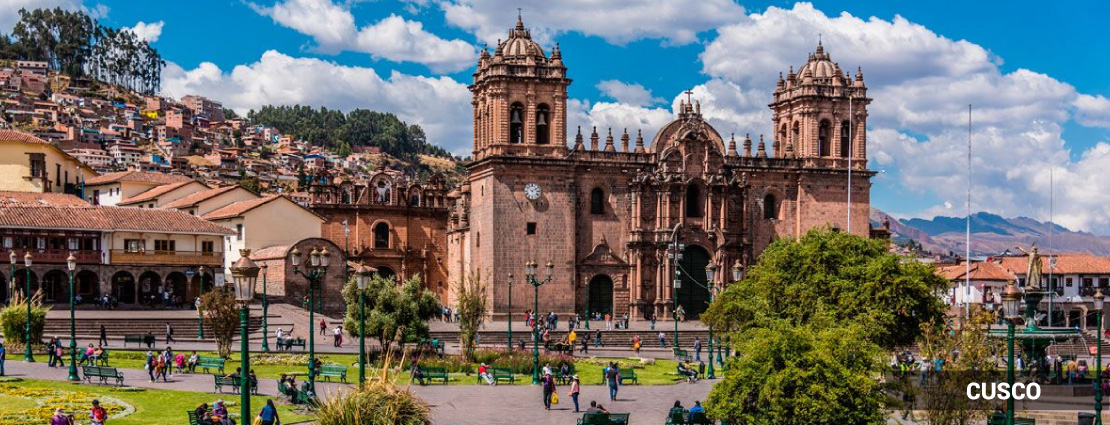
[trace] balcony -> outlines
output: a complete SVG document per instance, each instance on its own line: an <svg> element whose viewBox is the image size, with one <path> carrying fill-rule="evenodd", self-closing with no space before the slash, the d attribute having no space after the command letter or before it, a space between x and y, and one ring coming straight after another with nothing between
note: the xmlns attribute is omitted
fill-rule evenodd
<svg viewBox="0 0 1110 425"><path fill-rule="evenodd" d="M155 265L190 266L208 266L221 267L223 263L223 252L175 251L131 251L114 249L110 251L112 264Z"/></svg>
<svg viewBox="0 0 1110 425"><path fill-rule="evenodd" d="M100 251L96 250L77 250L55 249L34 249L30 251L35 264L65 264L70 253L74 254L78 264L101 264ZM22 261L22 254L18 248L16 250L20 261Z"/></svg>

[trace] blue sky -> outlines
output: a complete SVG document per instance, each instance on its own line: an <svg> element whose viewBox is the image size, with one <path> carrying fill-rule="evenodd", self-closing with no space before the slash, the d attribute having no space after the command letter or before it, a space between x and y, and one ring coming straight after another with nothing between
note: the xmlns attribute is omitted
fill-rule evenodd
<svg viewBox="0 0 1110 425"><path fill-rule="evenodd" d="M572 79L570 125L642 129L647 137L669 119L680 92L692 88L711 121L722 133L757 134L769 131L768 103L777 73L802 64L822 33L826 49L847 71L861 66L874 101L869 111L869 167L884 171L874 181L872 204L899 217L962 215L964 205L967 103L976 104L973 132L973 209L1005 215L1048 219L1049 169L1055 170L1056 220L1068 227L1110 235L1110 182L1103 172L1110 164L1110 80L1103 75L1110 59L1100 20L1110 12L1106 2L893 2L889 1L737 2L730 0L575 0L557 1L457 0L196 0L188 2L139 2L104 0L34 0L93 11L108 25L131 28L149 38L171 64L164 74L166 95L205 94L241 111L269 103L301 103L347 109L362 107L389 111L427 128L433 142L462 155L468 151L470 133L468 84L479 47L493 43L515 22L516 8L523 8L524 22L547 48L559 42ZM12 11L32 0L0 0L0 32L10 30Z"/></svg>

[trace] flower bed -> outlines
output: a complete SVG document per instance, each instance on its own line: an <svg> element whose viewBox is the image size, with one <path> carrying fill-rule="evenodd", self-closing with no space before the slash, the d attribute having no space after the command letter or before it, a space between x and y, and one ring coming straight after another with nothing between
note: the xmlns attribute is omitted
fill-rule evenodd
<svg viewBox="0 0 1110 425"><path fill-rule="evenodd" d="M49 422L55 409L61 408L68 413L72 413L78 421L84 423L88 421L88 412L93 400L99 400L101 406L108 412L110 419L118 419L129 415L135 412L134 407L127 403L112 397L87 392L58 390L54 389L18 386L4 384L0 386L0 395L23 398L33 401L37 407L21 409L7 409L0 406L0 425L37 425Z"/></svg>

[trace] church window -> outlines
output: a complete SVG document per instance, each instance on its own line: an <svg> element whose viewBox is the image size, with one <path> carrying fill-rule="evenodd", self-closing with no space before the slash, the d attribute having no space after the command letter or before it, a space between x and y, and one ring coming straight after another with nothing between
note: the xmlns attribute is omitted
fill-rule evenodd
<svg viewBox="0 0 1110 425"><path fill-rule="evenodd" d="M605 210L604 203L604 191L600 188L595 188L591 191L590 202L590 210L591 214L599 215L604 214Z"/></svg>
<svg viewBox="0 0 1110 425"><path fill-rule="evenodd" d="M841 125L840 144L840 157L845 158L849 158L850 146L850 125L848 121L843 121Z"/></svg>
<svg viewBox="0 0 1110 425"><path fill-rule="evenodd" d="M818 155L822 157L830 156L831 145L830 144L830 136L831 126L828 120L822 120L819 125L818 134L818 144L819 150Z"/></svg>
<svg viewBox="0 0 1110 425"><path fill-rule="evenodd" d="M514 102L510 108L510 138L509 143L516 144L522 143L523 139L523 105Z"/></svg>
<svg viewBox="0 0 1110 425"><path fill-rule="evenodd" d="M535 235L537 232L537 223L533 222L528 222L526 225L526 234L529 235Z"/></svg>
<svg viewBox="0 0 1110 425"><path fill-rule="evenodd" d="M764 196L763 209L763 213L764 219L778 219L778 205L775 198L773 194L768 194Z"/></svg>
<svg viewBox="0 0 1110 425"><path fill-rule="evenodd" d="M536 144L548 144L550 139L549 135L550 127L549 107L545 104L541 104L537 107L536 118Z"/></svg>
<svg viewBox="0 0 1110 425"><path fill-rule="evenodd" d="M373 229L374 239L374 249L389 249L390 233L389 225L383 222L375 225Z"/></svg>
<svg viewBox="0 0 1110 425"><path fill-rule="evenodd" d="M685 212L686 217L703 217L702 204L702 198L700 188L695 185L688 185L686 192Z"/></svg>
<svg viewBox="0 0 1110 425"><path fill-rule="evenodd" d="M800 140L801 142L800 133L800 122L795 121L793 126L792 135L792 142L795 147L800 149L801 147ZM778 152L774 152L777 157L780 153Z"/></svg>

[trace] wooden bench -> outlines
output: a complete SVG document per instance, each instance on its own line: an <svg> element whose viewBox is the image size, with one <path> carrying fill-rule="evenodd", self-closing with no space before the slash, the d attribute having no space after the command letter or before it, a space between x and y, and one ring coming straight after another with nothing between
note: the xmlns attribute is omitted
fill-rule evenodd
<svg viewBox="0 0 1110 425"><path fill-rule="evenodd" d="M987 425L1006 425L1006 417L1004 413L998 412L992 415L988 420ZM1035 419L1029 418L1021 418L1015 417L1013 424L1016 425L1035 425Z"/></svg>
<svg viewBox="0 0 1110 425"><path fill-rule="evenodd" d="M95 377L98 378L101 384L107 384L107 379L115 379L117 386L123 386L123 382L124 378L122 373L115 368L109 367L87 366L82 366L82 373L86 381L91 384L91 378Z"/></svg>
<svg viewBox="0 0 1110 425"><path fill-rule="evenodd" d="M421 366L420 369L422 376L425 381L434 380L442 380L444 384L448 384L449 380L449 375L445 367L429 366ZM410 382L415 381L415 376L410 378Z"/></svg>
<svg viewBox="0 0 1110 425"><path fill-rule="evenodd" d="M318 376L323 377L325 381L330 382L330 377L337 377L341 382L346 383L347 367L342 365L326 364L321 366Z"/></svg>
<svg viewBox="0 0 1110 425"><path fill-rule="evenodd" d="M225 359L217 357L199 356L196 367L204 370L204 373L209 373L209 369L216 369L220 375L224 375L224 369L226 361Z"/></svg>
<svg viewBox="0 0 1110 425"><path fill-rule="evenodd" d="M239 393L241 389L241 377L214 375L213 374L215 391L222 393L222 388L225 386L231 386L234 393ZM249 389L252 394L257 392L256 385Z"/></svg>
<svg viewBox="0 0 1110 425"><path fill-rule="evenodd" d="M630 368L621 368L619 369L621 385L624 385L626 381L630 381L634 384L638 384L638 377L634 369Z"/></svg>
<svg viewBox="0 0 1110 425"><path fill-rule="evenodd" d="M577 422L578 425L624 425L628 424L630 413L586 413Z"/></svg>
<svg viewBox="0 0 1110 425"><path fill-rule="evenodd" d="M507 381L511 384L515 384L515 374L510 368L506 367L496 366L492 366L490 369L490 373L495 383L503 380Z"/></svg>
<svg viewBox="0 0 1110 425"><path fill-rule="evenodd" d="M676 348L672 349L675 359L684 362L690 362L691 358L687 350Z"/></svg>
<svg viewBox="0 0 1110 425"><path fill-rule="evenodd" d="M568 372L564 374L560 369L556 374L556 378L560 385L565 385L569 383L572 378L576 373L576 369L573 363L570 363Z"/></svg>

